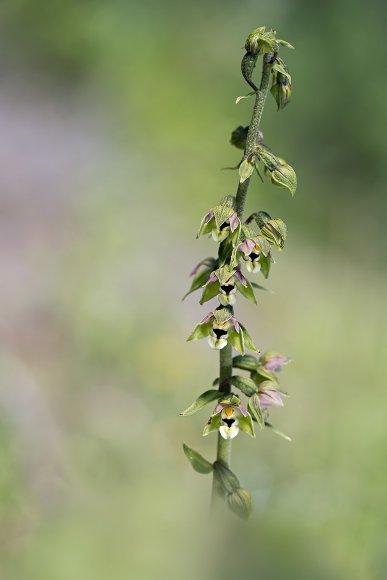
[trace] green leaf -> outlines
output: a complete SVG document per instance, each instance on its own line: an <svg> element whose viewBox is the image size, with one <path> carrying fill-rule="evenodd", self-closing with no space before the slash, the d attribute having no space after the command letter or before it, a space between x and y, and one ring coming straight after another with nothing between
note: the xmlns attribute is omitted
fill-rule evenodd
<svg viewBox="0 0 387 580"><path fill-rule="evenodd" d="M191 293L204 286L209 278L211 273L211 269L209 269L198 273L193 279L191 286L189 290L184 296L182 299L183 300Z"/></svg>
<svg viewBox="0 0 387 580"><path fill-rule="evenodd" d="M238 355L233 358L233 367L248 371L255 371L257 367L258 362L257 358L252 355Z"/></svg>
<svg viewBox="0 0 387 580"><path fill-rule="evenodd" d="M200 323L196 326L191 334L187 339L187 341L195 340L200 339L207 337L210 333L212 328L212 322L207 322L209 323Z"/></svg>
<svg viewBox="0 0 387 580"><path fill-rule="evenodd" d="M244 343L245 347L253 351L254 352L258 352L252 340L250 335L245 327L241 324L240 325L242 332L243 330L243 335ZM243 354L245 353L240 353Z"/></svg>
<svg viewBox="0 0 387 580"><path fill-rule="evenodd" d="M183 449L186 456L190 462L194 470L199 473L203 474L207 474L213 471L213 465L208 461L200 454L191 448L190 448L185 444L183 444Z"/></svg>
<svg viewBox="0 0 387 580"><path fill-rule="evenodd" d="M219 285L218 281L216 281L206 285L203 291L202 296L200 300L201 305L210 300L214 297L219 293Z"/></svg>
<svg viewBox="0 0 387 580"><path fill-rule="evenodd" d="M265 422L262 414L262 410L260 406L259 397L255 394L248 402L248 410L251 415L253 419L253 420L257 422L261 430L265 427Z"/></svg>
<svg viewBox="0 0 387 580"><path fill-rule="evenodd" d="M226 494L230 494L239 489L240 489L240 484L238 479L236 475L221 461L214 461L213 468L217 477L223 488Z"/></svg>
<svg viewBox="0 0 387 580"><path fill-rule="evenodd" d="M214 431L218 431L222 423L221 422L221 415L219 414L215 414L217 415L212 415L209 419L203 430L203 436L207 436L210 433Z"/></svg>
<svg viewBox="0 0 387 580"><path fill-rule="evenodd" d="M297 188L297 177L295 172L293 168L288 164L281 164L279 167L272 171L271 176L273 184L274 183L289 190L292 196L293 196Z"/></svg>
<svg viewBox="0 0 387 580"><path fill-rule="evenodd" d="M229 380L230 383L237 388L248 397L250 397L256 393L257 389L256 385L252 379L245 377L234 375Z"/></svg>
<svg viewBox="0 0 387 580"><path fill-rule="evenodd" d="M274 433L286 440L290 442L293 440L287 435L273 427L273 425L266 421L265 422L265 427L266 427L270 428L273 432Z"/></svg>
<svg viewBox="0 0 387 580"><path fill-rule="evenodd" d="M242 183L248 179L249 178L250 178L254 170L254 164L249 161L246 159L244 160L243 160L239 168L240 183Z"/></svg>
<svg viewBox="0 0 387 580"><path fill-rule="evenodd" d="M240 330L239 334L235 329L236 328L232 327L228 330L228 340L233 347L239 352L244 355L245 350L245 346L243 334Z"/></svg>
<svg viewBox="0 0 387 580"><path fill-rule="evenodd" d="M221 398L222 394L217 390L211 390L206 391L199 396L189 407L180 413L181 416L186 416L194 414L206 405L212 402Z"/></svg>
<svg viewBox="0 0 387 580"><path fill-rule="evenodd" d="M295 47L288 42L287 41L278 39L277 42L278 44L283 46L289 49L294 49Z"/></svg>
<svg viewBox="0 0 387 580"><path fill-rule="evenodd" d="M252 287L251 283L247 280L247 284L246 288L237 278L235 281L235 285L237 289L246 299L250 300L256 304L257 304L257 301L254 293Z"/></svg>
<svg viewBox="0 0 387 580"><path fill-rule="evenodd" d="M243 431L249 435L254 438L255 436L254 428L252 419L251 415L247 415L246 417L242 415L240 415L238 419L239 423L239 428Z"/></svg>
<svg viewBox="0 0 387 580"><path fill-rule="evenodd" d="M270 293L274 293L273 292L272 290L265 287L255 282L251 282L251 285L255 288L261 290L266 291ZM262 265L261 266L262 268Z"/></svg>
<svg viewBox="0 0 387 580"><path fill-rule="evenodd" d="M248 519L252 512L253 507L251 495L248 491L240 488L227 495L227 504L231 511L243 519Z"/></svg>

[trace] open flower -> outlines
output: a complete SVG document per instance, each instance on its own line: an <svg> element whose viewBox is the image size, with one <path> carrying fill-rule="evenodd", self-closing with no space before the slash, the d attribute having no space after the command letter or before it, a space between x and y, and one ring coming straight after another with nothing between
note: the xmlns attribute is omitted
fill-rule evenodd
<svg viewBox="0 0 387 580"><path fill-rule="evenodd" d="M214 290L209 291L203 301L207 301L218 293L218 300L222 306L231 306L235 304L237 287L238 281L245 289L248 285L248 282L241 272L239 263L235 269L228 266L224 266L213 271L204 285L206 287L213 285Z"/></svg>
<svg viewBox="0 0 387 580"><path fill-rule="evenodd" d="M206 214L202 220L197 236L198 237L207 234L211 234L215 242L221 242L236 231L240 226L240 221L234 208L235 199L231 196L227 196L220 205L213 208Z"/></svg>
<svg viewBox="0 0 387 580"><path fill-rule="evenodd" d="M239 333L240 328L237 320L228 309L223 308L221 309L217 309L205 317L204 321L212 321L212 330L211 330L208 338L208 342L211 348L222 350L227 344L229 336L228 330L232 327Z"/></svg>
<svg viewBox="0 0 387 580"><path fill-rule="evenodd" d="M258 392L257 396L261 407L279 406L283 406L283 402L281 397L281 393L274 383L271 381L265 381L260 383Z"/></svg>
<svg viewBox="0 0 387 580"><path fill-rule="evenodd" d="M260 246L251 239L247 239L242 243L240 244L238 249L243 253L243 257L246 262L246 267L249 273L256 273L260 271L261 267L260 261L261 250Z"/></svg>
<svg viewBox="0 0 387 580"><path fill-rule="evenodd" d="M212 312L208 313L200 323L198 323L187 340L189 341L208 337L208 342L211 347L219 350L225 347L228 342L243 355L246 348L258 352L246 328L240 324L233 314L232 307L228 306L220 306Z"/></svg>
<svg viewBox="0 0 387 580"><path fill-rule="evenodd" d="M221 435L224 439L232 439L237 436L240 430L244 431L254 437L254 432L251 415L241 403L238 395L232 394L219 402L204 429L203 435L206 435L211 432L218 430Z"/></svg>

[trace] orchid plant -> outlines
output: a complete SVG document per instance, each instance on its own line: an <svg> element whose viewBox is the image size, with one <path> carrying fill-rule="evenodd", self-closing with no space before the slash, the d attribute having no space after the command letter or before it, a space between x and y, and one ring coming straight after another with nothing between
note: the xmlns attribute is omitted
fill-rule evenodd
<svg viewBox="0 0 387 580"><path fill-rule="evenodd" d="M243 151L243 156L236 168L239 172L239 182L236 195L225 197L202 218L197 237L209 235L218 246L217 256L204 259L192 270L193 281L187 294L202 289L200 305L217 298L219 304L196 325L188 340L207 338L210 348L220 351L220 365L219 376L213 383L213 388L202 393L181 415L191 415L212 403L214 408L204 427L203 435L218 432L216 461L212 463L196 451L184 445L184 452L195 470L200 473L213 473L213 504L219 498L223 498L231 510L242 517L248 517L252 509L251 494L242 487L230 467L232 441L241 431L255 438L255 424L260 429L269 428L286 439L290 439L274 428L269 419L269 407L282 407L285 394L281 388L278 377L279 372L290 360L275 352L259 353L247 329L235 316L234 309L239 295L257 304L254 290L265 290L263 286L247 277L261 274L266 279L274 262L274 252L283 250L287 236L287 227L282 219L274 218L264 210L256 211L244 220L243 215L247 192L255 170L262 181L262 172L274 185L288 189L293 196L297 186L296 171L281 157L276 155L264 142L260 126L264 106L269 89L280 111L290 102L292 84L289 69L279 55L280 47L293 48L288 42L277 38L276 31L260 26L248 36L241 65L243 77L253 90L247 95L238 98L236 102L251 96L255 97L250 125L237 127L231 134L231 144ZM253 72L260 55L264 59L259 87L254 84ZM234 374L235 369L247 372L248 376ZM239 353L233 357L233 348ZM248 273L243 275L243 265ZM246 354L246 350L257 354Z"/></svg>

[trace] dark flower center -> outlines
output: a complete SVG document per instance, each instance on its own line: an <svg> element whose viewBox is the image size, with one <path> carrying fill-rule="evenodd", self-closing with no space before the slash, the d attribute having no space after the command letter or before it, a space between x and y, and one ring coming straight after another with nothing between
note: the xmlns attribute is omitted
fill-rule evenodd
<svg viewBox="0 0 387 580"><path fill-rule="evenodd" d="M229 228L229 226L228 222L224 222L220 227L219 229L222 230L226 229L228 226Z"/></svg>
<svg viewBox="0 0 387 580"><path fill-rule="evenodd" d="M250 255L251 260L253 261L259 258L259 254L254 253L256 252L251 252Z"/></svg>
<svg viewBox="0 0 387 580"><path fill-rule="evenodd" d="M227 331L222 329L218 329L216 328L212 330L214 331L214 333L218 340L219 339L223 336L226 335L227 335Z"/></svg>
<svg viewBox="0 0 387 580"><path fill-rule="evenodd" d="M226 294L228 294L233 290L234 286L235 285L231 285L229 284L227 285L222 285L221 288Z"/></svg>
<svg viewBox="0 0 387 580"><path fill-rule="evenodd" d="M230 428L233 424L234 422L235 424L235 419L231 418L229 419L225 418L224 420L223 418L223 422Z"/></svg>

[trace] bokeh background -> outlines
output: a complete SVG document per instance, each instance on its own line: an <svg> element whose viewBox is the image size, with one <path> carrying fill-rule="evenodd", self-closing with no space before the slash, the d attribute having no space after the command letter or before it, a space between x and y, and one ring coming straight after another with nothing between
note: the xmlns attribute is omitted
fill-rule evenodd
<svg viewBox="0 0 387 580"><path fill-rule="evenodd" d="M1 347L0 366L0 542L1 580L122 580L244 578L316 580L378 580L387 578L387 456L385 360L387 350L385 196L387 92L385 32L386 8L382 0L309 2L301 0L183 2L114 0L2 0L0 10L0 261L1 283L0 318ZM286 250L279 255L268 284L275 294L260 293L258 310L240 300L239 312L261 350L278 350L295 361L283 373L283 385L291 395L284 408L272 414L274 424L293 438L291 444L266 431L253 440L242 436L235 440L233 466L255 501L255 514L246 528L236 523L211 527L208 516L210 478L193 473L180 448L183 440L212 459L216 437L200 438L206 412L184 420L177 415L217 376L217 357L204 342L184 342L192 327L209 309L198 305L196 294L181 302L192 266L215 250L210 240L194 240L200 217L224 195L235 193L237 174L219 169L238 163L238 152L228 144L232 129L249 121L252 101L235 104L235 97L248 91L239 70L243 42L251 29L263 24L275 27L297 50L282 53L293 75L293 101L279 114L270 96L262 124L266 143L296 167L300 186L294 199L284 190L254 181L249 194L248 210L264 209L288 222L289 236Z"/></svg>

